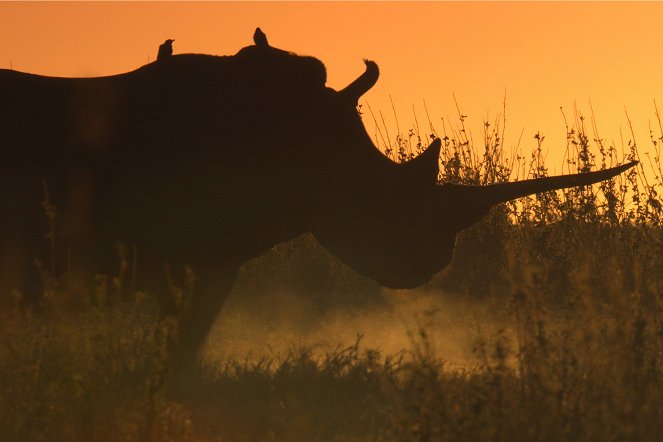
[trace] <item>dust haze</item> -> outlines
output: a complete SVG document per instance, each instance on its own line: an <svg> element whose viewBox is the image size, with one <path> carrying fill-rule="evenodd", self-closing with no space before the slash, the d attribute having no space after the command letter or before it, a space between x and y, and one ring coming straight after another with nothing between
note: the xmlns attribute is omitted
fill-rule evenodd
<svg viewBox="0 0 663 442"><path fill-rule="evenodd" d="M420 333L423 329L434 353L444 360L447 368L470 368L476 365L475 350L482 337L493 335L503 328L504 316L483 301L460 299L459 295L423 288L416 290L396 290L380 289L380 301L358 307L341 304L322 310L313 301L300 294L289 292L264 293L258 306L245 300L241 288L234 290L210 334L203 355L205 362L215 365L227 360L257 361L266 356L283 357L292 349L309 348L317 355L351 346L361 337L360 348L380 351L381 355L392 355L411 350L422 338Z"/></svg>

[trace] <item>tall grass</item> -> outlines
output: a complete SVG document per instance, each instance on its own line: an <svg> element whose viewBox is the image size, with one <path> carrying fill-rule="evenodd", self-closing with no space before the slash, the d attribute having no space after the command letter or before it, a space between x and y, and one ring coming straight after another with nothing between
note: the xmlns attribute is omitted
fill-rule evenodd
<svg viewBox="0 0 663 442"><path fill-rule="evenodd" d="M337 347L298 346L253 357L217 360L173 383L170 374L170 350L177 333L177 320L157 320L152 295L139 293L126 299L120 277L99 281L97 290L73 310L66 282L49 286L50 313L41 316L15 315L0 325L0 440L14 441L359 440L522 441L541 440L657 440L663 432L663 275L660 148L663 134L656 110L658 125L650 138L649 155L641 154L634 137L619 148L609 145L595 133L595 123L577 114L567 126L566 171L581 172L608 167L630 159L641 159L638 169L599 185L537 195L495 208L485 220L460 234L452 265L419 292L497 306L484 320L500 324L475 341L472 364L452 365L438 349L435 328L439 315L429 311L410 333L410 346L392 355L364 345L361 340ZM372 282L354 274L325 252L307 235L292 242L276 246L270 253L245 265L235 291L256 317L273 307L265 292L282 291L308 298L309 314L318 319L339 304L356 309L369 318L376 305L385 308L385 292ZM432 135L443 138L440 181L481 184L548 175L543 134L534 135L531 154L505 153L503 122L485 122L481 143L474 143L462 115L456 125L445 124L440 133L424 134L416 128L391 140L385 135L383 149L398 162L419 154Z"/></svg>

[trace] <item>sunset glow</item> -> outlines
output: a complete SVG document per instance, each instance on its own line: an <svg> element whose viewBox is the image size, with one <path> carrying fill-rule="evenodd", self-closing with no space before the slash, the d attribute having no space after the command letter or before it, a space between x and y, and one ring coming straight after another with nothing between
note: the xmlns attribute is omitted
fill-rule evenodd
<svg viewBox="0 0 663 442"><path fill-rule="evenodd" d="M663 432L663 118L663 2L484 1L292 2L0 2L0 441L415 441L657 441Z"/></svg>
<svg viewBox="0 0 663 442"><path fill-rule="evenodd" d="M483 120L493 121L501 111L506 96L506 148L516 147L522 134L521 150L526 153L535 145L534 134L540 130L546 137L545 147L550 150L551 168L560 171L565 141L564 121L560 106L569 119L573 118L574 106L585 115L590 115L590 100L595 113L600 136L620 147L621 133L628 134L626 110L634 124L636 138L644 154L650 147L648 123L655 124L654 101L663 102L660 79L663 73L663 36L660 31L663 3L376 3L4 3L0 4L0 66L26 72L58 76L98 76L130 71L154 59L158 45L167 38L175 39L175 53L205 53L229 55L252 43L251 37L256 26L263 28L273 46L318 57L327 65L329 87L341 88L363 71L362 58L374 59L382 69L379 82L363 99L375 113L382 112L393 137L396 130L391 101L398 116L398 127L404 132L414 125L413 106L422 131L428 130L424 101L436 132L442 132L442 118L457 124L455 97L476 141L480 139ZM373 136L372 123L367 117L367 127Z"/></svg>

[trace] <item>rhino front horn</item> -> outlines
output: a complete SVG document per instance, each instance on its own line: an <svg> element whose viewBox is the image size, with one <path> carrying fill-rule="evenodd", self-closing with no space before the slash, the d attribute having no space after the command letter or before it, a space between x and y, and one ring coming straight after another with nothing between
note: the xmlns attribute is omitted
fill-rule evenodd
<svg viewBox="0 0 663 442"><path fill-rule="evenodd" d="M361 96L374 86L378 79L379 75L379 70L377 65L375 62L368 60L364 60L366 67L365 72L345 88L339 92L342 95L352 102L356 104Z"/></svg>

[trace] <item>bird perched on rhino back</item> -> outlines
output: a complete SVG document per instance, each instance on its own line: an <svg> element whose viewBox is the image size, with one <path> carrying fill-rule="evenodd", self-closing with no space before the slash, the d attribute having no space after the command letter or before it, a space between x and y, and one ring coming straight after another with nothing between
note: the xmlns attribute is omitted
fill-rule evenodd
<svg viewBox="0 0 663 442"><path fill-rule="evenodd" d="M157 56L157 60L163 60L168 58L173 55L172 54L173 52L173 48L172 43L176 40L170 39L166 39L164 43L159 46L159 48Z"/></svg>
<svg viewBox="0 0 663 442"><path fill-rule="evenodd" d="M266 35L260 28L261 27L257 27L254 33L253 39L256 46L263 47L269 47L269 44Z"/></svg>

